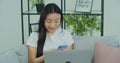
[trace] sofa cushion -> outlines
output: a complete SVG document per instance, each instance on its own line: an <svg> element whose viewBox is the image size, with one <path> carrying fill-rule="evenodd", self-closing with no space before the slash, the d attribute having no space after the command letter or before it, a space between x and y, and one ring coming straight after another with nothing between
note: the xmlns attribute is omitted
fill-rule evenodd
<svg viewBox="0 0 120 63"><path fill-rule="evenodd" d="M14 49L14 50L17 55L19 59L20 63L28 63L28 50L26 45L20 45L15 48Z"/></svg>
<svg viewBox="0 0 120 63"><path fill-rule="evenodd" d="M0 63L20 63L18 58L15 52L11 49L12 50L5 51L5 52L0 54Z"/></svg>
<svg viewBox="0 0 120 63"><path fill-rule="evenodd" d="M94 63L120 63L120 48L116 48L111 46L109 46L103 43L97 42L99 43L96 43L95 51L94 58Z"/></svg>
<svg viewBox="0 0 120 63"><path fill-rule="evenodd" d="M119 37L115 36L77 36L75 37L74 38L75 42L74 47L75 50L80 50L84 49L82 50L86 49L90 50L94 50L95 44L97 42L102 42L108 45L115 47L119 47Z"/></svg>

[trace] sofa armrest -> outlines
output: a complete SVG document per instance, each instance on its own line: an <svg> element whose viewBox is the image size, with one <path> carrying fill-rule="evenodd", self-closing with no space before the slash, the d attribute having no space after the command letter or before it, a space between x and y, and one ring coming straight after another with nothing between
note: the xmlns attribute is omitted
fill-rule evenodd
<svg viewBox="0 0 120 63"><path fill-rule="evenodd" d="M14 50L18 57L20 61L20 63L28 63L28 50L26 45L20 45L15 48L14 49Z"/></svg>

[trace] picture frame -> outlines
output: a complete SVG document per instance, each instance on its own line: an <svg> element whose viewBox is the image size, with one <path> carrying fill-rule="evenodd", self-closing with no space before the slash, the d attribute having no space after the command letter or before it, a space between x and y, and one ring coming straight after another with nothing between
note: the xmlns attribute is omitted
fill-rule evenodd
<svg viewBox="0 0 120 63"><path fill-rule="evenodd" d="M75 11L80 12L86 13L90 13L92 9L93 1L94 0L77 0L76 3L75 7Z"/></svg>

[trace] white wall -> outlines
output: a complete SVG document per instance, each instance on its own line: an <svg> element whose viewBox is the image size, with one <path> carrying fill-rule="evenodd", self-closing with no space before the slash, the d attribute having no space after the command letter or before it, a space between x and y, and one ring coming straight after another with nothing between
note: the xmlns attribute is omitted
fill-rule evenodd
<svg viewBox="0 0 120 63"><path fill-rule="evenodd" d="M104 35L116 35L120 36L120 27L119 29L120 25L120 6L119 8L120 4L120 0L104 0L105 2L105 13L104 11L105 15L104 19L105 17L104 24Z"/></svg>
<svg viewBox="0 0 120 63"><path fill-rule="evenodd" d="M20 16L21 18L20 13L20 1L18 0L0 0L0 52L7 50L10 48L14 47L22 43L21 40L21 20Z"/></svg>
<svg viewBox="0 0 120 63"><path fill-rule="evenodd" d="M22 44L21 33L21 19L20 12L21 14L20 9L20 0L0 0L0 52L16 46ZM120 35L120 28L119 30L120 24L119 26L120 20L119 16L120 12L120 6L119 8L120 4L119 5L120 1L120 0L104 0L105 2L104 7L105 5L104 19L105 17L104 24L104 36L109 35ZM73 3L73 2L70 2L68 5L70 6L68 7L71 7L72 7ZM55 1L53 2L57 2L59 1ZM48 2L50 1L45 0ZM70 5L70 3L71 3L71 6Z"/></svg>

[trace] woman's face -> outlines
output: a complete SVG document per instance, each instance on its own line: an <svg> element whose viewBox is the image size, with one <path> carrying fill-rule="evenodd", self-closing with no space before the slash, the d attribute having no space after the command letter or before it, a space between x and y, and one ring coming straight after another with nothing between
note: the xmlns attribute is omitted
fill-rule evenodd
<svg viewBox="0 0 120 63"><path fill-rule="evenodd" d="M48 33L54 33L59 26L60 24L61 19L61 15L57 13L51 13L47 15L45 22L45 26L46 28Z"/></svg>

